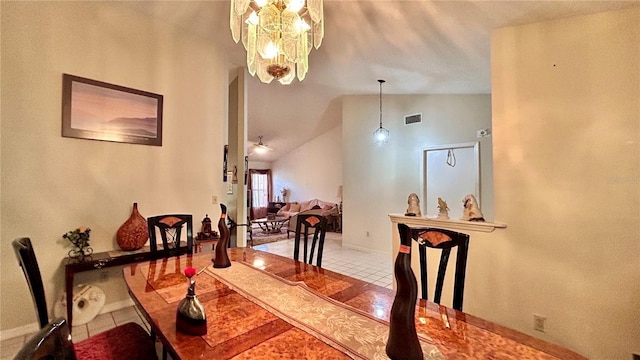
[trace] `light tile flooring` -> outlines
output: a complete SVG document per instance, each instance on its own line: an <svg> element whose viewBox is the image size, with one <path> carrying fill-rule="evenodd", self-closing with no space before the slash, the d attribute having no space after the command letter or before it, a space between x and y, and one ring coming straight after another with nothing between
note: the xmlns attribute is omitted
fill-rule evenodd
<svg viewBox="0 0 640 360"><path fill-rule="evenodd" d="M393 275L392 258L389 254L370 253L342 247L342 237L340 233L327 232L325 242L323 254L322 267L326 269L382 286L392 288ZM280 241L256 246L253 248L287 257L292 257L294 244L293 239L289 239Z"/></svg>
<svg viewBox="0 0 640 360"><path fill-rule="evenodd" d="M322 262L323 268L389 288L392 288L392 263L391 256L383 254L365 252L342 247L342 234L329 232L326 236ZM140 315L135 307L131 306L108 313L99 315L87 324L73 327L73 341L78 342L96 334L127 322L135 322L141 324L148 331L149 327ZM0 360L12 359L17 352L31 335L26 335L0 341ZM293 255L293 238L280 241L256 246L255 249L289 257ZM161 347L158 343L157 348L159 355Z"/></svg>

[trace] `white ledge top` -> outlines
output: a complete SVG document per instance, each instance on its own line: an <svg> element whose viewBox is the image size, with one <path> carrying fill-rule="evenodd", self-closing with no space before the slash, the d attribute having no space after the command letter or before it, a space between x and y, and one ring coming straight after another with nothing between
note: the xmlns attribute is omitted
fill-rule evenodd
<svg viewBox="0 0 640 360"><path fill-rule="evenodd" d="M474 221L456 220L452 219L446 220L426 217L408 216L401 214L388 214L393 223L403 223L412 226L436 227L457 230L463 230L485 232L492 232L497 228L506 228L507 224L488 222Z"/></svg>

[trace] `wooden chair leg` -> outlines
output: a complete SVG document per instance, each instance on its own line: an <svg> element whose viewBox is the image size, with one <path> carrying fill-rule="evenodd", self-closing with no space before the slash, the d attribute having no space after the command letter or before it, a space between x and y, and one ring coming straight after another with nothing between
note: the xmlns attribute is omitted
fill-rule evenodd
<svg viewBox="0 0 640 360"><path fill-rule="evenodd" d="M323 250L325 237L325 232L321 232L321 233L318 246L318 252L317 265L318 267L322 267L321 263L322 263Z"/></svg>

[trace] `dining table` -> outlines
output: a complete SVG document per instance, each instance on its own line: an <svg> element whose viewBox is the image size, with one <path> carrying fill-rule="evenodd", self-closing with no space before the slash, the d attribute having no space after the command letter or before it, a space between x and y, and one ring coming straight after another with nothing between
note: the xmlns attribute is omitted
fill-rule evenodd
<svg viewBox="0 0 640 360"><path fill-rule="evenodd" d="M145 261L123 267L124 278L132 298L155 334L173 359L386 359L385 348L389 326L389 317L395 294L393 290L285 257L249 248L228 248L231 267L213 268L214 252L206 252ZM415 311L415 323L424 359L587 359L573 351L466 313L419 298ZM205 335L192 335L176 330L177 305L186 297L190 281L194 281L196 297L205 309L207 330ZM184 274L187 267L197 273L190 279Z"/></svg>

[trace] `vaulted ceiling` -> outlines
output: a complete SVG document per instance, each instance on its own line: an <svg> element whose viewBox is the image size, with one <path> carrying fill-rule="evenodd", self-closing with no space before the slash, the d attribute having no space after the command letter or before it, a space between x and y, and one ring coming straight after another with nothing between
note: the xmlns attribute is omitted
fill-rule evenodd
<svg viewBox="0 0 640 360"><path fill-rule="evenodd" d="M263 142L274 150L262 156L253 155L251 159L259 161L272 161L341 123L341 96L351 94L379 94L377 79L385 79L384 94L454 94L491 93L490 44L491 31L497 28L614 10L640 5L640 0L626 1L444 1L324 0L325 36L321 48L312 50L309 59L310 69L305 80L285 86L275 82L265 84L250 76L248 83L248 135L250 143L258 142L258 136L263 136ZM229 29L229 1L143 1L126 3L137 11L157 17L222 44L227 54L230 68L246 66L244 47L232 41ZM372 119L372 131L376 126L376 119Z"/></svg>

